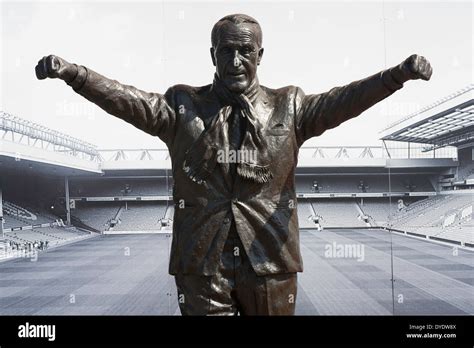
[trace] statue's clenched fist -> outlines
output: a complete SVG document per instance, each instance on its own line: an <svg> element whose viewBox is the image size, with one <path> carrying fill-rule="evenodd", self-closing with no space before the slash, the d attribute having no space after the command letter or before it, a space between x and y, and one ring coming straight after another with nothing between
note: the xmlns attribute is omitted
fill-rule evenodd
<svg viewBox="0 0 474 348"><path fill-rule="evenodd" d="M405 67L412 73L411 79L415 79L430 80L433 70L429 62L425 57L414 54L407 58L404 63Z"/></svg>
<svg viewBox="0 0 474 348"><path fill-rule="evenodd" d="M41 80L47 78L58 78L63 80L67 82L71 82L77 74L77 66L68 62L60 57L53 55L48 55L50 56L43 57L38 63L35 69L37 78Z"/></svg>
<svg viewBox="0 0 474 348"><path fill-rule="evenodd" d="M402 62L400 65L395 68L392 72L396 80L402 83L409 80L414 80L421 79L426 81L430 79L432 74L433 70L429 62L425 57L413 54Z"/></svg>

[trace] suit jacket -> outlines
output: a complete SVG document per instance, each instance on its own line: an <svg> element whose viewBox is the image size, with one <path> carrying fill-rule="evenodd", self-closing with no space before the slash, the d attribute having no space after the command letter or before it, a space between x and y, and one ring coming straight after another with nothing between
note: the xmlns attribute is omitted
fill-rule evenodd
<svg viewBox="0 0 474 348"><path fill-rule="evenodd" d="M290 86L274 90L260 85L254 105L266 133L272 163L270 168L274 177L268 184L257 184L237 176L234 181L227 166L219 164L204 185L199 185L188 178L182 167L184 155L222 106L211 85L200 87L177 85L170 88L165 94L149 93L107 78L87 68L79 67L79 72L75 80L70 83L74 90L109 113L162 140L168 147L171 159L174 181L173 194L175 205L172 246L169 273L212 275L216 273L222 251L231 223L235 223L237 231L255 272L259 275L298 272L303 270L299 246L299 235L294 176L300 147L305 141L354 117L403 86L393 79L390 70L386 70L365 79L332 89L326 93L307 95L298 87Z"/></svg>

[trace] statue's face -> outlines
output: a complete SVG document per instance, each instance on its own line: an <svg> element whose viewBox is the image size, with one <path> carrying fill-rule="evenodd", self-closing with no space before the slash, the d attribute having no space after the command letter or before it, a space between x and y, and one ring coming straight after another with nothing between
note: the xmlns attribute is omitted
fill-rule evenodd
<svg viewBox="0 0 474 348"><path fill-rule="evenodd" d="M213 63L216 67L216 71L219 77L228 88L233 92L240 93L244 92L254 79L256 77L257 67L260 63L263 53L263 48L259 47L258 38L255 27L249 24L245 24L236 25L232 23L226 23L220 31L216 46L211 48L211 55Z"/></svg>

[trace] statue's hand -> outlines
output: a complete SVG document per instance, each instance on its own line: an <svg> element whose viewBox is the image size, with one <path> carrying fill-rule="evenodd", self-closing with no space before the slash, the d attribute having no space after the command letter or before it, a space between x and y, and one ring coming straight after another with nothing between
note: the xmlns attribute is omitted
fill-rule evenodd
<svg viewBox="0 0 474 348"><path fill-rule="evenodd" d="M77 74L77 66L68 62L60 57L53 55L48 55L50 56L44 57L40 60L35 68L37 78L41 80L47 78L58 78L63 80L67 82L71 82Z"/></svg>
<svg viewBox="0 0 474 348"><path fill-rule="evenodd" d="M428 81L431 77L433 70L429 62L425 57L413 54L404 61L404 64L411 74L410 79L420 79Z"/></svg>
<svg viewBox="0 0 474 348"><path fill-rule="evenodd" d="M429 62L425 57L413 54L402 62L399 66L392 70L392 72L396 80L402 83L409 80L414 80L421 79L426 81L430 79L432 74L433 70Z"/></svg>

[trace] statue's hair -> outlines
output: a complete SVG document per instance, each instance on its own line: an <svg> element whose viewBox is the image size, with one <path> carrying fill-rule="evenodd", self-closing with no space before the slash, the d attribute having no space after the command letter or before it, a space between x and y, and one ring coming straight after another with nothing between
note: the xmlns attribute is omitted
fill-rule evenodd
<svg viewBox="0 0 474 348"><path fill-rule="evenodd" d="M262 31L260 26L258 22L253 18L247 15L243 14L232 14L224 17L219 20L213 27L211 34L211 42L213 47L216 47L220 31L224 25L228 22L230 22L236 25L247 23L253 25L257 29L256 33L257 39L257 43L261 48L262 42Z"/></svg>

